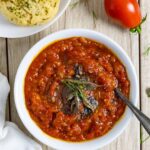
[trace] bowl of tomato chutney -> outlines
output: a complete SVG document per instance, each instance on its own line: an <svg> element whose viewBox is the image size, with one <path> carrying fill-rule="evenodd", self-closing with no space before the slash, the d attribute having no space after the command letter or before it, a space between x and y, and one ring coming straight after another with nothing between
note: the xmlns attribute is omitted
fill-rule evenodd
<svg viewBox="0 0 150 150"><path fill-rule="evenodd" d="M94 31L83 29L70 29L57 32L46 37L41 40L30 49L23 59L18 69L16 77L14 91L16 108L23 123L32 135L43 143L53 148L66 150L71 149L88 149L90 150L99 148L109 143L122 133L129 122L132 114L123 102L115 94L114 89L118 87L125 96L127 96L136 106L138 95L138 85L137 78L134 67L130 59L122 48L116 43L105 35Z"/></svg>

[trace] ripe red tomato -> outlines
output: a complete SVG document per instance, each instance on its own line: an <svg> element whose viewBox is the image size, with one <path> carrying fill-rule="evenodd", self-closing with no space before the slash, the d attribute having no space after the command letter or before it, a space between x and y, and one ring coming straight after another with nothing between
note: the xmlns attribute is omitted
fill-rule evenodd
<svg viewBox="0 0 150 150"><path fill-rule="evenodd" d="M137 0L105 0L104 2L106 13L113 18L119 20L122 24L128 28L134 28L140 25L142 21L142 18L140 8L138 3Z"/></svg>

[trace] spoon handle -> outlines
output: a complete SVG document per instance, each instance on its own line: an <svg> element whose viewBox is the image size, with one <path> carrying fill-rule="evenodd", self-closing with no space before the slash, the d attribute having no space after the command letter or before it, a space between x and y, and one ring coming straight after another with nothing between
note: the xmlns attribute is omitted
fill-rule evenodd
<svg viewBox="0 0 150 150"><path fill-rule="evenodd" d="M131 103L132 102L128 100L127 97L124 96L121 91L117 88L115 90L116 95L122 100L123 100L123 101L127 106L128 104L128 106L132 111L138 119L150 136L150 118L149 118L144 114L137 108Z"/></svg>

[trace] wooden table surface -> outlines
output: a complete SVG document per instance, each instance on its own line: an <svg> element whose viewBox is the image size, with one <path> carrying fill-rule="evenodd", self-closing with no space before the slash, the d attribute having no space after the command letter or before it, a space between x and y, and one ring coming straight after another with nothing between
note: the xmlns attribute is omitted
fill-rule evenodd
<svg viewBox="0 0 150 150"><path fill-rule="evenodd" d="M7 106L7 119L14 122L28 135L33 138L23 125L16 111L13 95L13 91L14 81L17 69L19 64L24 56L33 45L42 38L52 33L63 29L74 28L86 28L95 30L105 34L114 40L123 47L126 52L130 57L136 69L137 76L139 77L140 92L139 99L139 108L146 114L150 117L150 98L146 97L145 89L150 86L150 56L144 56L143 53L150 43L150 17L148 16L146 23L144 23L142 32L140 35L134 34L130 34L129 31L124 29L116 24L106 16L103 5L103 0L81 0L73 9L71 4L61 18L50 27L47 29L39 33L32 36L18 39L8 39L0 38L0 71L5 74L8 78L11 86L11 90ZM102 150L150 150L150 139L140 145L140 134L141 136L140 128L140 124L134 116L130 122L130 123L121 136L120 136L110 144L102 148ZM150 16L150 7L149 0L140 0L141 7L143 16L147 13ZM46 146L41 144L44 150L53 150ZM143 137L147 137L147 133L142 129ZM93 15L93 10L97 16L95 18ZM78 0L72 0L72 4Z"/></svg>

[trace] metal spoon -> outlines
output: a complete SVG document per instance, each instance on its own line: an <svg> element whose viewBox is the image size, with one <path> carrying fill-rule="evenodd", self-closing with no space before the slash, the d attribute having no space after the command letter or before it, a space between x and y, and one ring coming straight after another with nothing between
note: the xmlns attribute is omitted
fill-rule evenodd
<svg viewBox="0 0 150 150"><path fill-rule="evenodd" d="M150 118L149 118L144 114L137 108L131 103L132 102L128 100L128 98L123 95L121 91L117 88L114 90L116 95L128 106L135 115L140 122L148 133L150 136Z"/></svg>

